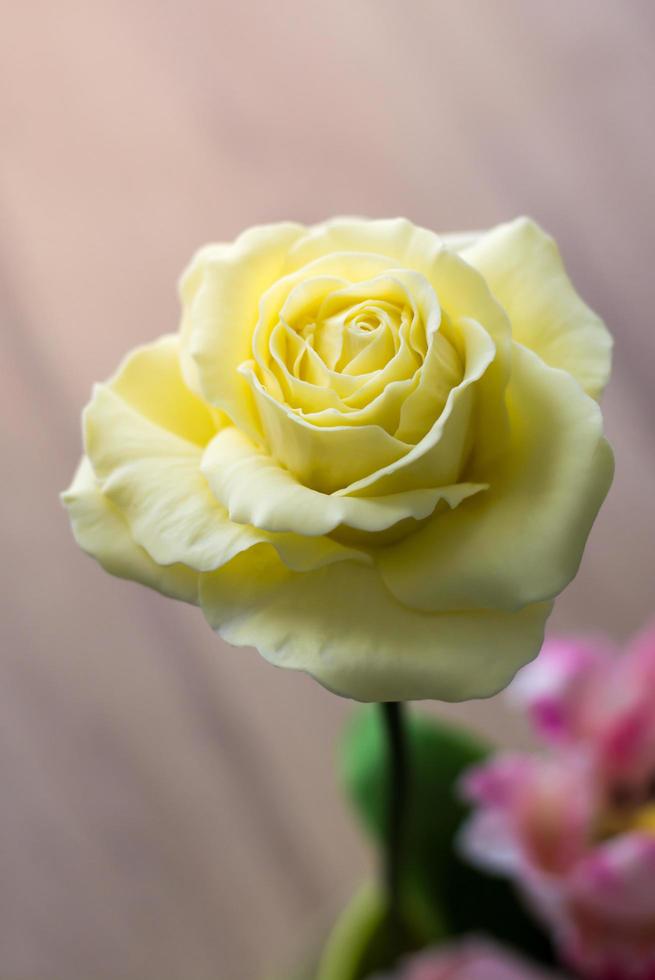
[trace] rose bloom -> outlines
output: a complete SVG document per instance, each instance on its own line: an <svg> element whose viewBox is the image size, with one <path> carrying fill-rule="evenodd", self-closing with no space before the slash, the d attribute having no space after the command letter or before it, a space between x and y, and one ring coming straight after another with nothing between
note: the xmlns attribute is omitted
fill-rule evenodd
<svg viewBox="0 0 655 980"><path fill-rule="evenodd" d="M309 228L289 223L250 228L233 243L208 245L195 256L181 281L182 317L180 331L131 352L108 383L97 386L84 414L85 456L64 498L78 543L111 572L201 606L210 624L233 645L253 645L274 664L307 671L331 690L362 700L429 698L456 700L493 694L539 649L551 602L577 571L588 532L611 481L613 463L596 400L609 374L611 340L600 320L577 296L564 270L556 246L532 221L521 219L479 235L441 237L405 220L337 219Z"/></svg>
<svg viewBox="0 0 655 980"><path fill-rule="evenodd" d="M655 980L655 631L655 627L638 638L621 658L604 642L562 640L549 642L538 659L519 674L511 692L527 709L537 728L552 746L549 756L503 754L468 773L463 783L466 796L478 807L463 835L463 849L477 864L513 876L542 920L552 928L564 956L582 976L598 980Z"/></svg>
<svg viewBox="0 0 655 980"><path fill-rule="evenodd" d="M408 959L398 970L376 980L558 980L552 973L546 973L509 952L487 941L472 939L453 946L440 947Z"/></svg>

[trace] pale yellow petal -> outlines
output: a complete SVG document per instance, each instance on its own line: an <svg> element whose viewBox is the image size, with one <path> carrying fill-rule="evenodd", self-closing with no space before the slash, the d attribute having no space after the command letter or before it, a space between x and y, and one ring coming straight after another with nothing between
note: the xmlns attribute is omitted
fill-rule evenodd
<svg viewBox="0 0 655 980"><path fill-rule="evenodd" d="M483 467L496 457L505 444L507 433L507 417L504 392L510 373L511 347L511 328L506 314L491 293L483 277L452 252L444 249L435 256L430 273L438 297L443 309L449 318L460 325L475 322L488 334L495 348L495 355L478 387L477 397L478 405L475 446L475 466Z"/></svg>
<svg viewBox="0 0 655 980"><path fill-rule="evenodd" d="M396 461L380 469L371 469L369 473L341 491L345 494L359 496L377 496L424 488L433 488L458 482L475 434L477 410L477 388L495 361L496 348L485 330L473 321L462 321L459 326L463 341L464 374L460 383L450 391L444 410L421 441Z"/></svg>
<svg viewBox="0 0 655 980"><path fill-rule="evenodd" d="M548 367L532 352L516 344L508 399L513 439L504 461L488 474L489 490L463 503L458 509L437 514L419 532L379 553L378 561L386 584L400 600L425 610L496 608L512 610L557 595L575 575L590 528L612 480L613 453L602 436L602 420L598 406L567 373Z"/></svg>
<svg viewBox="0 0 655 980"><path fill-rule="evenodd" d="M379 532L408 519L419 521L430 515L440 500L454 508L464 499L484 489L484 485L466 483L375 498L355 498L321 493L304 486L235 428L230 427L220 431L204 453L202 469L215 496L227 509L230 519L240 524L250 524L270 532L295 532L302 535L321 535L330 533L342 525L368 532Z"/></svg>
<svg viewBox="0 0 655 980"><path fill-rule="evenodd" d="M324 255L341 252L365 252L387 256L398 265L419 271L442 246L440 238L433 232L415 225L403 218L373 220L355 217L338 217L307 229L306 234L299 238L290 249L287 264L288 271L292 271Z"/></svg>
<svg viewBox="0 0 655 980"><path fill-rule="evenodd" d="M318 411L301 413L304 421L320 428L376 426L380 427L400 445L410 447L411 441L397 436L402 408L406 400L418 386L420 372L416 371L412 377L403 379L390 381L382 386L381 391L361 407L353 407L352 403L355 399L348 399L349 404L342 410L327 408Z"/></svg>
<svg viewBox="0 0 655 980"><path fill-rule="evenodd" d="M404 455L410 447L391 435L378 424L357 426L339 425L319 427L307 421L298 413L281 403L266 390L255 374L253 365L244 365L241 370L250 383L266 438L265 442L272 455L292 472L300 482L323 492L332 492L390 464Z"/></svg>
<svg viewBox="0 0 655 980"><path fill-rule="evenodd" d="M429 346L414 389L407 393L400 410L399 423L394 435L401 440L416 444L425 436L445 408L451 391L463 381L463 368L458 354L451 343L446 339L441 331L435 331L430 338Z"/></svg>
<svg viewBox="0 0 655 980"><path fill-rule="evenodd" d="M180 288L183 307L182 342L188 382L199 386L200 394L209 402L225 412L236 425L256 434L258 426L250 389L237 370L240 364L252 357L252 342L261 296L281 275L289 247L303 232L303 227L290 222L250 228L232 243L205 247L198 252L182 278Z"/></svg>
<svg viewBox="0 0 655 980"><path fill-rule="evenodd" d="M483 234L463 250L462 257L481 272L496 297L506 310L511 322L514 339L533 350L549 365L565 370L574 376L592 397L599 397L610 374L612 339L602 321L584 302L576 292L565 270L556 243L534 222L526 218L520 218Z"/></svg>
<svg viewBox="0 0 655 980"><path fill-rule="evenodd" d="M486 231L463 231L461 232L455 232L439 233L445 247L452 251L460 253L466 248L474 244Z"/></svg>
<svg viewBox="0 0 655 980"><path fill-rule="evenodd" d="M99 385L85 413L85 447L105 494L125 516L135 540L160 564L183 563L199 571L216 568L240 551L257 543L256 535L231 523L217 505L200 471L202 450L155 426L137 413L109 388Z"/></svg>
<svg viewBox="0 0 655 980"><path fill-rule="evenodd" d="M183 379L180 363L180 343L178 335L165 335L156 341L136 348L127 355L112 378L107 383L122 399L133 407L137 412L163 429L199 446L205 446L215 434L220 416L191 391Z"/></svg>
<svg viewBox="0 0 655 980"><path fill-rule="evenodd" d="M284 313L290 317L297 317L299 304L307 304L314 300L319 302L322 297L333 291L340 285L344 287L370 280L385 273L394 264L390 258L375 254L341 252L319 256L301 268L282 276L260 295L258 317L252 335L252 356L262 368L269 359L269 342L271 333ZM337 344L336 358L328 358L328 366L333 367L341 346Z"/></svg>
<svg viewBox="0 0 655 980"><path fill-rule="evenodd" d="M547 602L517 612L483 611L466 614L423 614L400 604L386 590L374 568L345 561L301 576L287 571L271 549L262 546L239 556L219 571L202 577L201 604L209 623L229 642L238 646L251 645L275 665L308 672L331 691L363 701L409 700L426 698L453 701L489 696L504 688L519 667L534 657L542 644L544 624L551 607Z"/></svg>
<svg viewBox="0 0 655 980"><path fill-rule="evenodd" d="M81 462L69 489L62 494L62 501L67 509L76 541L82 549L97 560L107 572L116 576L139 582L169 596L192 603L198 603L198 573L180 564L160 566L134 541L124 517L111 501L103 495L89 460L85 457Z"/></svg>
<svg viewBox="0 0 655 980"><path fill-rule="evenodd" d="M420 274L434 291L442 310L453 319L465 317L481 323L490 334L498 350L498 366L507 374L509 368L506 358L511 340L510 326L502 307L493 296L483 276L453 250L446 248L442 239L432 231L415 225L403 218L375 220L343 217L330 220L309 229L289 249L286 272L293 274L303 267L319 270L324 274L339 275L358 282L366 275L352 276L349 263L356 269L355 259L361 260L357 253L367 251L369 261L378 256L378 262L386 262L386 269L411 270L410 277ZM461 244L462 237L457 235L457 244Z"/></svg>
<svg viewBox="0 0 655 980"><path fill-rule="evenodd" d="M477 324L477 331L486 335L487 348L492 352L483 371L477 378L474 463L476 470L484 467L504 449L507 435L507 417L504 399L504 389L509 375L511 334L509 321L480 274L455 254L444 250L437 236L432 236L421 253L411 256L417 267L411 273L388 266L377 273L382 279L386 276L396 279L407 292L411 292L430 333L440 329L463 363L470 356L471 334ZM357 479L356 491L388 493L420 486L435 486L456 481L459 475L451 453L435 443L435 436L440 440L450 409L446 405L445 418L423 419L428 441L422 441L410 454L401 454L387 464L381 476L385 486L374 490L368 488L378 480L377 465ZM314 258L309 268L327 275L345 271L353 256L336 252L320 258ZM396 438L405 443L405 433L413 438L421 433L420 419L409 410ZM470 447L464 427L455 440L459 462ZM362 275L371 273L366 264L375 256L358 256L357 271ZM364 235L363 226L376 223L356 222L355 226L362 232L362 243L370 242L375 229L370 229ZM473 404L471 393L467 392L454 416L461 423L464 403ZM275 454L299 475L301 471L281 454L279 442L274 448ZM320 424L332 424L336 419L336 412L327 410ZM324 231L330 241L343 224L338 222ZM408 234L413 248L423 235L431 234L415 228L418 239ZM300 255L307 239L299 239L291 254ZM473 372L469 370L468 375L456 391L467 389ZM441 306L444 314L443 325L435 314ZM385 428L395 417L389 412L384 420ZM454 421L449 423L450 435L454 435ZM392 261L378 255L378 262ZM323 238L316 230L316 242ZM312 421L319 423L317 416L311 416ZM426 405L422 396L418 403Z"/></svg>
<svg viewBox="0 0 655 980"><path fill-rule="evenodd" d="M104 494L119 510L127 522L134 540L160 565L182 563L199 571L214 570L240 552L262 542L270 542L290 567L299 570L346 558L367 561L368 557L326 538L310 538L292 534L276 535L230 522L226 510L214 497L201 470L202 448L160 428L138 413L108 386L97 386L92 401L85 411L85 447Z"/></svg>
<svg viewBox="0 0 655 980"><path fill-rule="evenodd" d="M291 325L299 321L289 315L286 302L280 315L274 312L268 321L263 318L269 312L267 303L263 304L260 326L265 327L266 344L262 347L264 331L258 335L256 351L257 373L264 386L276 398L301 411L305 418L319 425L367 423L378 419L372 418L376 410L370 403L377 397L393 397L386 389L403 378L410 385L422 362L409 343L411 323L403 322L394 336L391 329L377 331L371 343L348 364L346 374L331 366L348 346L349 330L347 323L342 325L331 340L328 328L333 317L321 321L321 313L298 333ZM365 363L365 356L380 356L380 346L388 353L377 367ZM319 349L325 350L326 342L334 348L335 358L320 356ZM326 288L325 279L317 279L301 285ZM382 288L379 281L373 280L357 288ZM383 421L388 413L380 412L380 423L388 430L396 427ZM331 297L335 303L346 291L333 291ZM397 406L395 412L396 419L400 410ZM360 375L354 373L361 368ZM271 327L272 320L278 321Z"/></svg>

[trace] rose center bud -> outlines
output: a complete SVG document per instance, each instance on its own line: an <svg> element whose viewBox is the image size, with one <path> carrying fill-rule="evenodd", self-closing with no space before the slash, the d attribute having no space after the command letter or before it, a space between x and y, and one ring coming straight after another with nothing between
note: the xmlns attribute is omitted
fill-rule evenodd
<svg viewBox="0 0 655 980"><path fill-rule="evenodd" d="M253 341L254 361L244 368L257 379L252 388L266 443L261 447L305 486L324 493L356 493L363 496L383 496L390 492L383 484L390 467L399 466L438 423L452 390L462 384L467 365L466 340L441 307L433 287L421 274L393 268L359 281L302 271L276 283L263 298ZM468 434L472 400L468 399L445 450L435 444L431 454L434 459L415 479L412 467L396 482L401 490L428 490L438 505L436 489L460 482L470 441ZM362 267L371 270L368 258ZM359 484L367 480L371 490Z"/></svg>

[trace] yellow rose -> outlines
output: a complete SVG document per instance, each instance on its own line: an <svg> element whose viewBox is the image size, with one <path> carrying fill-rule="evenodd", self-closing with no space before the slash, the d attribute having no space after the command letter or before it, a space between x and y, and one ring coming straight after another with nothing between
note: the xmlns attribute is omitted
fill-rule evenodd
<svg viewBox="0 0 655 980"><path fill-rule="evenodd" d="M611 340L602 323L573 290L554 243L535 223L522 218L482 234L440 237L405 220L336 219L310 228L288 223L251 228L230 244L208 245L195 256L181 282L183 313L180 332L133 351L108 383L97 386L84 414L85 456L65 497L77 542L109 571L201 606L211 626L233 645L252 645L276 665L306 670L332 691L362 700L461 699L491 695L539 650L552 599L575 575L590 527L611 483L613 462L596 400L610 373Z"/></svg>

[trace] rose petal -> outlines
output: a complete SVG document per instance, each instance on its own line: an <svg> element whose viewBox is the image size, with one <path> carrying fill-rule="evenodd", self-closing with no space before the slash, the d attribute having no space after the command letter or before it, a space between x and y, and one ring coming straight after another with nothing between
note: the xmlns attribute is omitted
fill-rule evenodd
<svg viewBox="0 0 655 980"><path fill-rule="evenodd" d="M465 498L485 489L485 485L464 483L428 490L421 490L375 498L356 498L323 493L311 489L298 482L292 474L259 449L234 427L227 427L219 432L207 448L203 457L202 470L215 496L227 509L230 519L240 524L250 524L260 529L276 532L294 532L305 535L321 535L330 533L342 525L368 532L379 532L407 519L419 521L430 515L440 500L454 508Z"/></svg>
<svg viewBox="0 0 655 980"><path fill-rule="evenodd" d="M404 218L371 220L359 218L339 217L306 229L306 233L291 246L287 260L287 271L292 271L322 256L336 252L364 252L383 255L405 267L422 271L421 265L442 248L441 239L433 232L416 226Z"/></svg>
<svg viewBox="0 0 655 980"><path fill-rule="evenodd" d="M555 242L534 222L526 218L520 218L481 235L476 242L463 250L462 257L482 273L495 296L505 308L510 318L514 340L535 351L551 367L561 368L572 374L592 397L599 396L609 377L611 362L612 339L601 320L581 299L568 278Z"/></svg>
<svg viewBox="0 0 655 980"><path fill-rule="evenodd" d="M432 488L457 482L468 456L476 417L476 400L480 393L480 386L494 362L495 349L487 333L474 321L463 320L458 325L463 339L465 368L462 381L450 391L444 410L421 441L396 460L376 470L371 468L369 474L343 488L340 493L359 496L378 496L425 488Z"/></svg>
<svg viewBox="0 0 655 980"><path fill-rule="evenodd" d="M69 489L62 494L62 500L68 511L74 535L79 546L98 561L106 571L119 577L139 582L173 598L197 604L199 574L181 564L159 566L133 539L126 521L118 509L102 493L90 462L83 457Z"/></svg>
<svg viewBox="0 0 655 980"><path fill-rule="evenodd" d="M123 360L115 373L107 383L123 400L127 402L141 415L163 429L202 448L211 440L220 425L225 423L225 418L193 393L185 383L180 368L180 341L178 335L165 335L155 341L133 349Z"/></svg>
<svg viewBox="0 0 655 980"><path fill-rule="evenodd" d="M386 591L374 568L345 561L300 576L286 570L272 548L258 547L240 555L218 571L202 578L201 603L209 623L231 644L255 646L263 656L279 666L306 671L331 691L363 701L376 701L430 698L452 701L489 696L504 686L516 669L538 650L551 604L537 604L516 613L482 611L466 615L432 615L416 612L395 601Z"/></svg>
<svg viewBox="0 0 655 980"><path fill-rule="evenodd" d="M97 386L84 414L86 451L105 496L116 506L128 524L134 540L160 565L182 563L199 571L215 569L243 550L265 541L277 549L289 566L298 569L315 567L327 561L348 559L370 561L367 555L326 538L309 538L296 535L275 535L231 522L224 507L217 502L201 472L202 447L164 428L165 418L158 425L146 417L129 399L131 387L122 383L125 372L135 380L139 371L144 375L144 390L151 389L153 407L181 382L176 361L162 360L160 346L154 345L152 359L146 347L125 362L118 375L107 385ZM178 373L177 383L173 376L176 369Z"/></svg>
<svg viewBox="0 0 655 980"><path fill-rule="evenodd" d="M183 355L182 360L186 381L210 403L225 411L232 421L254 436L258 433L258 423L248 385L237 370L240 364L252 357L252 339L261 295L281 274L290 245L304 233L302 226L290 222L250 228L232 243L206 246L197 253L181 279L180 291L183 307L181 338Z"/></svg>
<svg viewBox="0 0 655 980"><path fill-rule="evenodd" d="M416 608L428 610L463 609L479 607L513 609L557 595L575 575L591 525L609 487L613 472L613 456L602 434L602 421L598 407L569 375L546 366L536 355L516 344L508 397L512 422L512 448L489 477L490 489L454 510L438 514L419 532L380 553L379 562L385 582L400 600Z"/></svg>
<svg viewBox="0 0 655 980"><path fill-rule="evenodd" d="M265 442L272 456L289 469L299 481L311 488L327 493L343 488L373 471L377 471L404 456L410 447L387 432L382 426L375 424L352 426L348 425L316 426L271 395L257 377L251 364L246 364L241 369L252 390L261 424L266 436Z"/></svg>

